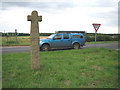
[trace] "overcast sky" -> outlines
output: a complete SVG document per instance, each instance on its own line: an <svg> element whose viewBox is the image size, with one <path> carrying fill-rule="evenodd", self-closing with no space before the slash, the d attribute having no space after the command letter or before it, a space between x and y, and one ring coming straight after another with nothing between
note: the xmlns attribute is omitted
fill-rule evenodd
<svg viewBox="0 0 120 90"><path fill-rule="evenodd" d="M118 33L118 1L120 0L35 0L2 0L0 4L0 32L14 32L16 28L18 32L21 33L30 33L30 21L27 21L27 15L31 15L31 13L33 10L37 10L39 15L42 15L42 22L39 22L39 32L45 33L49 33L62 30L69 31L85 31L89 33L94 33L95 31L92 25L94 23L100 23L101 25L101 26L98 31L98 33Z"/></svg>

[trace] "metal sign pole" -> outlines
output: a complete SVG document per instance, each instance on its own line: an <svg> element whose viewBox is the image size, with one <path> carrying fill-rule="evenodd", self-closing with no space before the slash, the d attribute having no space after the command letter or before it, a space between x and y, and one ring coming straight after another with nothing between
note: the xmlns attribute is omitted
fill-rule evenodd
<svg viewBox="0 0 120 90"><path fill-rule="evenodd" d="M96 50L96 29L95 31L95 52Z"/></svg>
<svg viewBox="0 0 120 90"><path fill-rule="evenodd" d="M93 24L92 24L95 30L95 52L96 50L96 35L99 28L101 24L97 24L95 23Z"/></svg>

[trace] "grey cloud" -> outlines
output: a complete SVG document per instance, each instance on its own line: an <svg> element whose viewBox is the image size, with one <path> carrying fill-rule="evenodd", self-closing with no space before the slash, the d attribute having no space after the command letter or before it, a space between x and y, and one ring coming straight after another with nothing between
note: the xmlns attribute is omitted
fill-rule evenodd
<svg viewBox="0 0 120 90"><path fill-rule="evenodd" d="M120 2L119 0L118 7L118 28L120 34Z"/></svg>
<svg viewBox="0 0 120 90"><path fill-rule="evenodd" d="M94 4L92 1L94 1L94 0L92 0L91 1L90 3L89 1L89 6L87 3L87 6L92 7L113 7L117 5L118 5L118 0L114 1L116 0L95 0L95 1Z"/></svg>
<svg viewBox="0 0 120 90"><path fill-rule="evenodd" d="M41 10L45 12L49 12L50 9L50 11L59 10L66 10L64 9L75 7L75 4L74 4L70 2L3 2L2 4L3 10L6 9L8 9L10 7L16 7L14 6L19 7L33 8L39 9L37 10Z"/></svg>
<svg viewBox="0 0 120 90"><path fill-rule="evenodd" d="M105 23L103 23L107 26L117 26L118 24L118 18L117 13L118 15L117 11L110 11L112 12L101 13L97 13L93 15L94 14L90 14L90 17L94 18L93 17L101 19L106 19L108 21Z"/></svg>
<svg viewBox="0 0 120 90"><path fill-rule="evenodd" d="M118 12L117 7L118 5L118 4L117 0L116 1L112 0L96 0L96 4L95 4L90 7L105 7L103 8L111 7L116 8L114 11L112 11L104 13L96 13L93 15L94 14L90 14L90 17L95 17L103 19L106 19L107 21L108 22L104 24L107 26L117 26L118 24L118 16L120 12ZM119 3L119 5L120 5L120 4Z"/></svg>
<svg viewBox="0 0 120 90"><path fill-rule="evenodd" d="M118 4L117 0L116 1L116 2L113 0L97 0L97 3L99 7L113 7L117 5Z"/></svg>

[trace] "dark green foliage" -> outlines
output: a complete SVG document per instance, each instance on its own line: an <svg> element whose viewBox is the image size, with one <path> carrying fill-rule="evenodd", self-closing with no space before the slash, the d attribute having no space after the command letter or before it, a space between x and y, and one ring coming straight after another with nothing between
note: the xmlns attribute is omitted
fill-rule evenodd
<svg viewBox="0 0 120 90"><path fill-rule="evenodd" d="M30 34L28 33L19 33L18 37L19 36L30 36Z"/></svg>
<svg viewBox="0 0 120 90"><path fill-rule="evenodd" d="M40 36L49 36L54 33L40 33Z"/></svg>
<svg viewBox="0 0 120 90"><path fill-rule="evenodd" d="M96 39L97 37L97 41L118 41L118 40L120 36L119 34L97 34ZM93 33L87 33L85 36L87 42L95 41L95 34Z"/></svg>

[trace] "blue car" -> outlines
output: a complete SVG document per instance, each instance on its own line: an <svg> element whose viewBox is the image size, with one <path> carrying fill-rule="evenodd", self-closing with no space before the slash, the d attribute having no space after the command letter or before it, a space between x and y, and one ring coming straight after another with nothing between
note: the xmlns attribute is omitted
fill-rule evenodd
<svg viewBox="0 0 120 90"><path fill-rule="evenodd" d="M53 48L67 48L71 47L75 49L78 49L82 46L84 46L86 41L84 35L81 33L56 33L58 34L53 34L48 37L49 38L44 39L40 39L40 50L44 51L48 51Z"/></svg>

